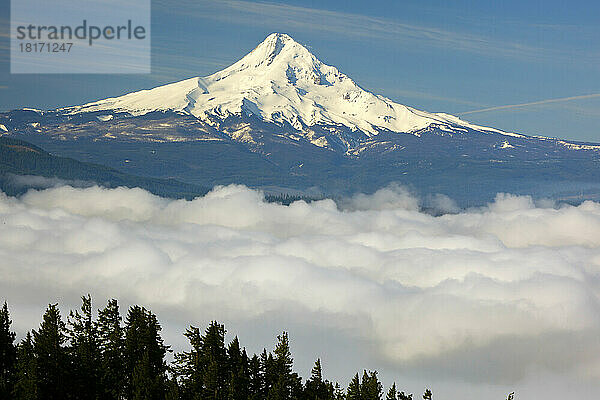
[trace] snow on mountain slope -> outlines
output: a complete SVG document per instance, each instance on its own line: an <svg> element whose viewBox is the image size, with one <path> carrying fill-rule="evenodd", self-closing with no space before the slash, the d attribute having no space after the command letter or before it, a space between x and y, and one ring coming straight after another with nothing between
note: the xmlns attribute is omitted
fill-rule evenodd
<svg viewBox="0 0 600 400"><path fill-rule="evenodd" d="M394 102L387 98L365 91L347 76L332 66L325 65L304 47L285 34L274 33L270 35L250 53L228 68L203 78L197 77L147 90L60 110L69 113L88 112L112 110L137 115L142 115L152 111L174 111L188 113L204 121L212 121L211 117L225 118L230 115L253 114L268 122L287 123L301 131L305 126L324 125L343 125L354 131L359 130L370 136L386 130L396 132L415 132L434 124L445 130L460 131L462 127L514 136L523 136L471 124L449 114L423 112Z"/></svg>
<svg viewBox="0 0 600 400"><path fill-rule="evenodd" d="M181 111L185 109L190 102L186 95L198 87L198 78L191 78L182 81L146 90L130 93L126 95L114 98L110 98L91 103L86 104L82 106L69 107L62 110L72 113L81 112L90 112L104 110L113 110L131 113L133 115L142 115L154 111Z"/></svg>

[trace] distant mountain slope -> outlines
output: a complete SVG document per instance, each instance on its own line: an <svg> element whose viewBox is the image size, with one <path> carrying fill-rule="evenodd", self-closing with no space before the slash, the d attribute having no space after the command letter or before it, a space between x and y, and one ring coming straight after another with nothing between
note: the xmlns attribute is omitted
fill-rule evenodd
<svg viewBox="0 0 600 400"><path fill-rule="evenodd" d="M452 115L422 111L397 103L380 95L376 95L362 89L354 81L334 67L322 63L308 49L285 34L275 33L270 35L251 52L228 68L206 77L197 77L147 90L132 93L79 106L64 108L59 111L69 114L104 111L124 112L137 116L156 111L171 111L188 113L203 121L215 123L215 119L222 119L231 115L252 114L265 121L291 125L298 131L317 125L341 126L371 136L383 131L413 133L435 124L450 132L460 128L468 128L514 136L518 135L471 124Z"/></svg>
<svg viewBox="0 0 600 400"><path fill-rule="evenodd" d="M420 111L366 91L336 68L322 63L304 47L285 34L272 34L247 55L231 66L213 74L81 105L46 111L25 108L0 114L0 135L28 140L58 155L108 166L130 175L170 178L206 187L218 184L241 183L273 193L336 194L373 191L392 182L407 185L422 193L444 193L466 204L478 204L490 200L498 191L531 194L540 197L577 196L584 191L600 189L600 145L506 132L472 124L452 115Z"/></svg>
<svg viewBox="0 0 600 400"><path fill-rule="evenodd" d="M196 185L185 184L174 180L148 178L131 175L101 165L82 162L69 158L54 156L39 147L21 140L4 137L0 137L0 189L7 194L12 195L23 193L30 187L37 187L40 180L32 179L32 176L51 178L47 182L62 180L66 183L80 185L99 184L106 187L126 186L131 187L140 187L159 195L178 198L190 198L206 193L207 189Z"/></svg>

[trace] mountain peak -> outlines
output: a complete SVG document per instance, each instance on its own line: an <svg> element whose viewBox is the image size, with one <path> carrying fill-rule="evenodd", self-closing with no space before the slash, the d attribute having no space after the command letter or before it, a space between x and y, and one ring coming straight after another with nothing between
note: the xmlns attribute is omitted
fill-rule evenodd
<svg viewBox="0 0 600 400"><path fill-rule="evenodd" d="M286 43L291 42L296 43L292 37L287 34L283 33L272 33L266 37L257 47L259 47L265 45L269 45L277 43L281 43L283 45Z"/></svg>
<svg viewBox="0 0 600 400"><path fill-rule="evenodd" d="M349 128L353 131L361 131L369 137L383 131L409 133L417 132L434 124L447 132L464 131L464 127L486 131L503 132L470 124L454 116L430 113L413 109L362 89L354 81L334 67L322 63L305 47L285 33L272 33L248 54L232 65L209 76L195 78L118 97L71 108L70 112L113 110L139 115L154 111L176 111L189 113L201 120L212 121L212 117L224 118L230 115L251 114L265 121L291 125L299 131L315 125L327 126L333 129Z"/></svg>
<svg viewBox="0 0 600 400"><path fill-rule="evenodd" d="M286 34L282 33L273 33L268 36L255 48L247 55L230 67L222 71L240 70L250 67L270 66L276 59L284 58L281 63L289 63L295 58L303 59L310 64L318 61L305 47Z"/></svg>
<svg viewBox="0 0 600 400"><path fill-rule="evenodd" d="M289 35L280 33L273 33L268 36L263 42L261 42L253 52L257 52L257 55L262 56L267 63L272 62L275 57L279 55L285 46L301 46L290 37Z"/></svg>

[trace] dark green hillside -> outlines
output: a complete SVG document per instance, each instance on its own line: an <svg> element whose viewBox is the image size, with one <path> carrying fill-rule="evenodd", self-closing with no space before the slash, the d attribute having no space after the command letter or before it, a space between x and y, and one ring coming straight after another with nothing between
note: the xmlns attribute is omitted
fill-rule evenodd
<svg viewBox="0 0 600 400"><path fill-rule="evenodd" d="M10 195L19 195L28 189L27 185L17 184L14 175L32 175L90 184L95 183L109 188L121 186L132 187L140 187L158 195L176 198L192 198L207 192L206 188L196 185L187 184L171 179L160 179L143 177L126 174L115 169L96 164L81 162L71 158L55 156L32 144L22 140L4 137L0 137L0 189Z"/></svg>

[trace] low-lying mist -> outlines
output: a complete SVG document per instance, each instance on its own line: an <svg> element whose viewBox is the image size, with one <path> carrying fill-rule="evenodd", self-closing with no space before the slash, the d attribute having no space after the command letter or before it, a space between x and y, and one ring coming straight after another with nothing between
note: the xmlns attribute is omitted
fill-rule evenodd
<svg viewBox="0 0 600 400"><path fill-rule="evenodd" d="M534 201L529 197L500 194L486 207L461 210L445 195L419 199L400 187L392 186L370 195L357 195L343 200L297 201L288 206L265 202L262 193L240 186L215 187L208 195L191 201L160 198L140 189L62 186L28 193L17 199L0 194L0 298L8 300L19 336L34 325L48 302L59 301L64 308L77 306L79 296L91 292L100 308L108 297L149 306L165 325L165 339L178 350L185 345L181 334L187 324L202 325L213 318L222 321L247 343L266 343L278 329L288 329L301 367L313 363L315 350L330 366L329 376L348 375L346 369L376 366L401 374L426 374L432 379L446 379L493 385L513 385L532 374L559 374L581 380L600 378L600 203L588 202L573 206ZM345 358L367 363L346 366ZM423 206L436 212L422 212Z"/></svg>

